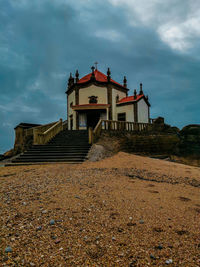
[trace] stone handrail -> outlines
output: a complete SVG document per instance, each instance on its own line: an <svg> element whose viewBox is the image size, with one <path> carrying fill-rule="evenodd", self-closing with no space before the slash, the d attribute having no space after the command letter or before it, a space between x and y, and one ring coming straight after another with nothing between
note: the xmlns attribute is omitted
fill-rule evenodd
<svg viewBox="0 0 200 267"><path fill-rule="evenodd" d="M62 119L59 120L59 121L54 124L49 128L42 132L42 129L39 127L35 128L34 131L34 145L43 145L47 143L50 140L57 134L61 131L63 130L63 126Z"/></svg>
<svg viewBox="0 0 200 267"><path fill-rule="evenodd" d="M94 130L94 132L90 127L89 132L89 143L91 144L95 142L97 142L96 141L100 135L102 130L113 131L123 131L142 132L146 132L152 130L152 124L150 123L138 123L132 122L120 121L104 120L100 119Z"/></svg>
<svg viewBox="0 0 200 267"><path fill-rule="evenodd" d="M100 119L95 128L93 132L93 129L91 128L89 128L89 144L91 144L95 142L96 140L100 135L102 128L102 119Z"/></svg>
<svg viewBox="0 0 200 267"><path fill-rule="evenodd" d="M43 125L38 126L30 128L25 130L25 135L27 136L32 135L34 134L34 130L37 129L41 132L43 132L50 128L52 126L56 124L58 122L54 122L50 123Z"/></svg>

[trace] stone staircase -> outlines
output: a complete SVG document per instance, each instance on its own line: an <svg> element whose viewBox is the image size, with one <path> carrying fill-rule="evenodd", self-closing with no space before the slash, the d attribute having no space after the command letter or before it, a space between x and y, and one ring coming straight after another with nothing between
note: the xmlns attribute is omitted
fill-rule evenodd
<svg viewBox="0 0 200 267"><path fill-rule="evenodd" d="M12 160L12 163L30 163L51 162L61 162L76 163L80 163L84 161L87 155L90 148L88 141L88 131L80 130L64 130L59 133L46 144L44 145L34 145L27 151L22 154L18 157Z"/></svg>

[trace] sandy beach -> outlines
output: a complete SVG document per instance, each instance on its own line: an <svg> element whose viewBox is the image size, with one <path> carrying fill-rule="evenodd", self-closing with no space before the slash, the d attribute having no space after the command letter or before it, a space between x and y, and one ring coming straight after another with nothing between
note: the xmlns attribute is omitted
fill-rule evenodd
<svg viewBox="0 0 200 267"><path fill-rule="evenodd" d="M78 165L62 164L4 167L0 168L0 265L5 266L142 266L179 266L183 267L200 266L200 168L147 157L137 156L121 152L116 155L98 162L88 162ZM12 252L5 252L6 248Z"/></svg>

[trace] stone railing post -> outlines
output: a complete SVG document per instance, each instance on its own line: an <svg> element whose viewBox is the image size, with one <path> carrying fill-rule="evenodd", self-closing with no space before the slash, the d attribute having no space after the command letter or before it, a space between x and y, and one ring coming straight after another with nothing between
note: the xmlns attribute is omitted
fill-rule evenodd
<svg viewBox="0 0 200 267"><path fill-rule="evenodd" d="M36 128L36 129L33 130L33 144L38 145L40 144L40 136L38 135L42 132L40 130Z"/></svg>
<svg viewBox="0 0 200 267"><path fill-rule="evenodd" d="M94 140L92 139L94 139L93 130L90 126L88 130L89 138L89 144L92 144Z"/></svg>

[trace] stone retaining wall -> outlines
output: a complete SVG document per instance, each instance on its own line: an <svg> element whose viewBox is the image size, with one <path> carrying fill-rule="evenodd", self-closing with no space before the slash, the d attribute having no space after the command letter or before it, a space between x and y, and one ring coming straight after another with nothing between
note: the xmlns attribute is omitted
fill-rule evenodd
<svg viewBox="0 0 200 267"><path fill-rule="evenodd" d="M137 134L129 132L109 131L103 131L100 138L97 143L104 146L108 151L113 151L113 153L120 151L150 155L168 156L173 160L192 165L200 166L200 125L189 125L185 127L180 131L175 127L171 127L168 125L160 125L160 130L156 132L149 132Z"/></svg>

